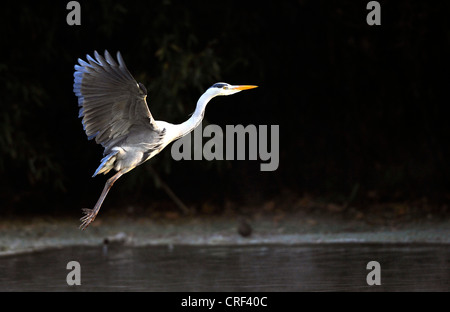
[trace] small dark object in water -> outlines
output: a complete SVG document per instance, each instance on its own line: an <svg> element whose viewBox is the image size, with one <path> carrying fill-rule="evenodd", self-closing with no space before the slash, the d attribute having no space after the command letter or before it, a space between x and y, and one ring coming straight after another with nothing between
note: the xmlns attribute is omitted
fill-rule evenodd
<svg viewBox="0 0 450 312"><path fill-rule="evenodd" d="M242 217L239 221L238 227L237 229L239 234L243 237L248 237L250 236L252 232L252 228L248 222L243 218Z"/></svg>
<svg viewBox="0 0 450 312"><path fill-rule="evenodd" d="M124 232L120 232L112 236L106 237L104 238L103 243L104 245L113 244L117 244L122 245L120 244L125 244L128 238L126 234Z"/></svg>

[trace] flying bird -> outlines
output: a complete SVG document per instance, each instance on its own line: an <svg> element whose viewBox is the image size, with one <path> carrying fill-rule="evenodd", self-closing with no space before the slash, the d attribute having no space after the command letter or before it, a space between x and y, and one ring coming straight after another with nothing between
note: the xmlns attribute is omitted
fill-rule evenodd
<svg viewBox="0 0 450 312"><path fill-rule="evenodd" d="M106 50L104 57L95 51L95 59L87 54L87 62L79 58L75 66L73 90L78 99L79 115L82 119L83 128L89 140L93 139L104 147L103 158L93 177L99 174L106 174L113 169L117 172L106 181L103 191L93 209L82 209L84 215L81 219L80 229L84 230L88 225L94 221L108 192L112 186L121 176L150 159L162 150L170 143L188 134L200 124L204 116L206 105L213 98L220 95L229 95L257 87L252 85L232 85L221 82L213 84L199 99L194 112L189 119L179 125L154 119L147 105L147 91L144 85L136 81L127 68L119 51L117 55L117 62Z"/></svg>

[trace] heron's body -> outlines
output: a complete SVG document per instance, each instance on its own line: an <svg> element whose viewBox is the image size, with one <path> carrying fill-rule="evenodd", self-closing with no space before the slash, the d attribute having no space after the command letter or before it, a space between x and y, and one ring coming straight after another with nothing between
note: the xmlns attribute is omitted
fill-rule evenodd
<svg viewBox="0 0 450 312"><path fill-rule="evenodd" d="M95 218L110 188L119 177L153 157L173 141L187 134L200 124L203 118L207 103L214 97L220 95L230 95L257 86L234 86L224 83L216 83L211 87L199 98L195 111L188 120L180 124L173 124L163 121L154 120L146 103L147 90L141 83L137 83L128 70L119 52L117 54L118 64L106 50L104 58L95 51L95 59L87 55L88 62L78 59L79 65L75 65L74 82L74 92L77 97L80 108L79 117L83 117L82 123L89 139L93 139L104 147L104 157L94 174L106 174L113 169L118 172L108 180L98 201L93 209L84 209L85 216L81 219L82 223L80 228L85 229Z"/></svg>

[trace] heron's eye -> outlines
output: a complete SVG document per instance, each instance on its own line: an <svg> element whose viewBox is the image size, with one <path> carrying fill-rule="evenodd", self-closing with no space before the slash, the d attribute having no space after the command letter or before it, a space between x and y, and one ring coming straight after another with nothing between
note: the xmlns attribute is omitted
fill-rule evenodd
<svg viewBox="0 0 450 312"><path fill-rule="evenodd" d="M225 90L228 90L229 89L228 86L223 86L224 91Z"/></svg>

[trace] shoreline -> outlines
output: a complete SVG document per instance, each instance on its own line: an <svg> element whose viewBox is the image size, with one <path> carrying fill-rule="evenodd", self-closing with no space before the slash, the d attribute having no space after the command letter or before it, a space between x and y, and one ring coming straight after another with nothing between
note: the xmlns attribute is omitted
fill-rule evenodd
<svg viewBox="0 0 450 312"><path fill-rule="evenodd" d="M72 217L50 218L34 217L0 221L0 257L40 251L51 248L60 248L76 246L102 246L106 240L111 244L119 244L130 246L194 245L198 246L249 245L263 245L338 244L342 243L351 244L450 244L450 218L433 218L426 220L416 220L370 224L363 220L346 220L328 215L320 216L307 216L295 214L280 216L255 216L246 218L253 229L249 237L242 237L238 232L239 217L235 216L193 216L174 218L153 219L146 217L117 217L109 215L103 215L84 231L78 230L78 219Z"/></svg>

